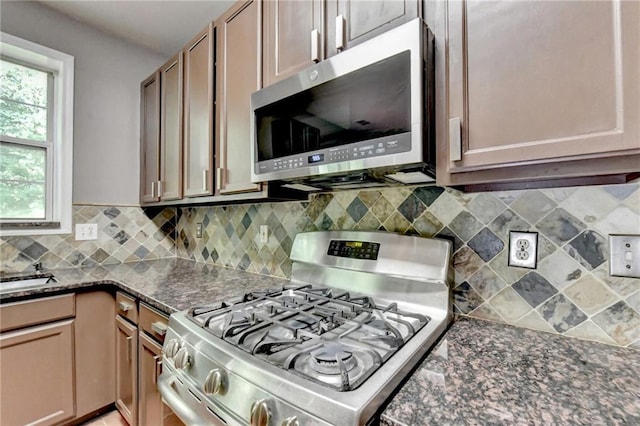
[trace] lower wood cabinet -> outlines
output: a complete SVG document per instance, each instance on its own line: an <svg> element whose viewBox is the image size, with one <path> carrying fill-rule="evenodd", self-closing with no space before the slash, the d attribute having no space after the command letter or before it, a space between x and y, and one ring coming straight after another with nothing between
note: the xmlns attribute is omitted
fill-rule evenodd
<svg viewBox="0 0 640 426"><path fill-rule="evenodd" d="M116 407L128 423L132 426L137 425L137 406L138 402L137 395L137 327L118 316L116 318L116 345L115 349L116 357Z"/></svg>
<svg viewBox="0 0 640 426"><path fill-rule="evenodd" d="M113 320L115 313L113 293L103 291L93 291L85 293L76 294L75 347L76 415L81 417L113 404L115 397L115 332L113 324Z"/></svg>
<svg viewBox="0 0 640 426"><path fill-rule="evenodd" d="M139 335L139 362L138 372L139 394L139 411L138 415L139 425L178 426L183 424L162 400L161 396L157 388L157 381L162 371L162 345L168 324L168 317L141 303L140 308Z"/></svg>
<svg viewBox="0 0 640 426"><path fill-rule="evenodd" d="M125 293L102 291L91 291L4 304L0 305L0 425L39 425L79 424L115 405L130 426L182 426L182 422L163 402L157 388L157 380L162 371L162 345L168 325L168 317Z"/></svg>
<svg viewBox="0 0 640 426"><path fill-rule="evenodd" d="M23 425L28 424L51 425L75 418L74 352L74 319L69 319L25 328L0 335L0 342L0 425Z"/></svg>

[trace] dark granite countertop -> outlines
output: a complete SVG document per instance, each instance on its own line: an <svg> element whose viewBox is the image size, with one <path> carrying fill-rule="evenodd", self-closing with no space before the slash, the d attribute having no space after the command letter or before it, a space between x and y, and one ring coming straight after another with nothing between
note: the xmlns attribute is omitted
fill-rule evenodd
<svg viewBox="0 0 640 426"><path fill-rule="evenodd" d="M584 341L480 320L461 318L454 323L439 343L392 400L382 415L382 424L396 426L435 425L640 425L640 351Z"/></svg>
<svg viewBox="0 0 640 426"><path fill-rule="evenodd" d="M459 318L408 380L382 413L382 425L394 426L433 425L554 425L577 424L607 425L618 424L640 424L640 351L579 340L475 319ZM0 296L0 303L66 292L88 290L102 286L114 287L137 297L167 314L194 306L223 300L249 291L282 287L286 280L179 259L165 259L104 266L52 271L59 282L45 287L9 293Z"/></svg>
<svg viewBox="0 0 640 426"><path fill-rule="evenodd" d="M182 259L162 259L103 266L55 270L51 271L59 282L42 287L11 292L0 296L0 303L6 303L17 300L105 286L113 286L139 298L154 307L168 314L198 305L217 302L254 290L282 287L287 281L282 279L250 273Z"/></svg>

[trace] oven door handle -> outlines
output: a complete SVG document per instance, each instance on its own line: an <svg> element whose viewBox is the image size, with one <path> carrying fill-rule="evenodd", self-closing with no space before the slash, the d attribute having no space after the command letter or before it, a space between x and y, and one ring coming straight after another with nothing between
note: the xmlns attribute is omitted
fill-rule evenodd
<svg viewBox="0 0 640 426"><path fill-rule="evenodd" d="M208 426L212 423L204 420L195 412L189 406L174 389L173 385L177 380L174 375L165 372L161 374L158 380L157 386L163 400L184 423L191 426Z"/></svg>

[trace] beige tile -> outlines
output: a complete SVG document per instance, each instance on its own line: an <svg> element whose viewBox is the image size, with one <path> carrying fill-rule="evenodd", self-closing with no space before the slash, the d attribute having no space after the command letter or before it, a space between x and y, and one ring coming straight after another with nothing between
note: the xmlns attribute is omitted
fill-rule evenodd
<svg viewBox="0 0 640 426"><path fill-rule="evenodd" d="M618 298L607 287L604 283L591 275L585 275L577 281L564 289L564 293L586 314L591 315L596 313L613 303Z"/></svg>
<svg viewBox="0 0 640 426"><path fill-rule="evenodd" d="M489 301L490 304L497 313L504 318L507 322L512 323L519 319L532 310L531 306L515 291L510 286L504 289Z"/></svg>

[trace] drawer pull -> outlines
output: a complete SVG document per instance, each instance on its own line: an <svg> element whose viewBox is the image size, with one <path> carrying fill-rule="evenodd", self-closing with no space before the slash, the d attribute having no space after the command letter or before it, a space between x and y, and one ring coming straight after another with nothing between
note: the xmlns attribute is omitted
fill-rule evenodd
<svg viewBox="0 0 640 426"><path fill-rule="evenodd" d="M118 307L120 311L127 312L135 307L132 305L133 304L121 301L118 303Z"/></svg>
<svg viewBox="0 0 640 426"><path fill-rule="evenodd" d="M159 377L162 372L162 357L161 355L157 355L153 357L155 364L155 371L153 377L153 384L157 384L158 377Z"/></svg>
<svg viewBox="0 0 640 426"><path fill-rule="evenodd" d="M163 336L167 333L168 326L166 323L158 321L159 322L154 322L151 324L151 328L153 332L159 335Z"/></svg>

